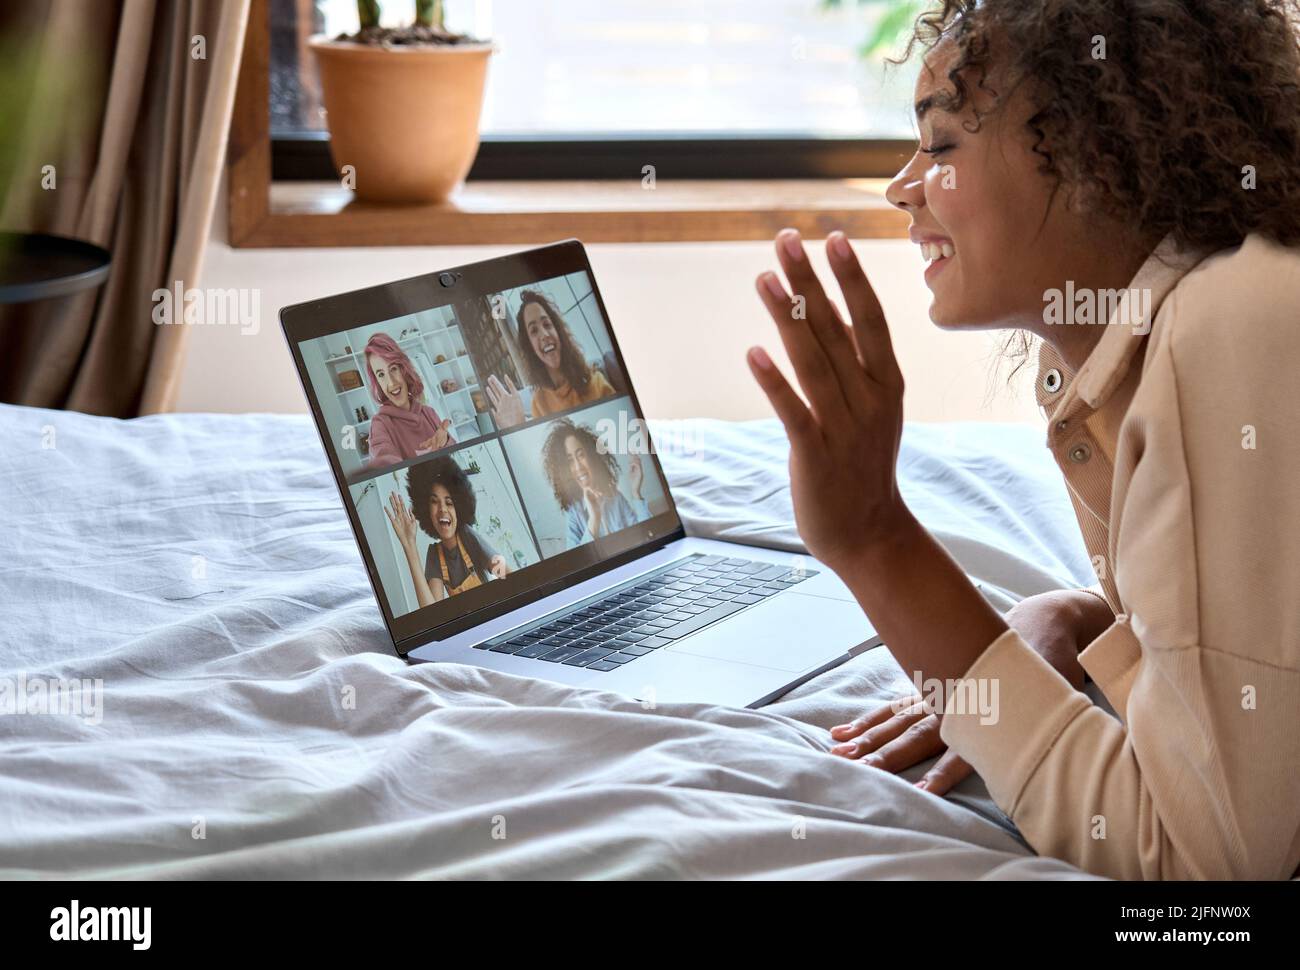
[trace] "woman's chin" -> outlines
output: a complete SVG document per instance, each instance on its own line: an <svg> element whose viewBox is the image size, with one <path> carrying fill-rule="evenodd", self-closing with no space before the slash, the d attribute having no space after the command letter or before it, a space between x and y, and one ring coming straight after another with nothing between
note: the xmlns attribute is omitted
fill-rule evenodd
<svg viewBox="0 0 1300 970"><path fill-rule="evenodd" d="M970 310L957 305L952 302L936 297L932 302L929 309L929 315L932 322L937 328L945 331L978 330L989 329L997 325L982 321L981 317Z"/></svg>

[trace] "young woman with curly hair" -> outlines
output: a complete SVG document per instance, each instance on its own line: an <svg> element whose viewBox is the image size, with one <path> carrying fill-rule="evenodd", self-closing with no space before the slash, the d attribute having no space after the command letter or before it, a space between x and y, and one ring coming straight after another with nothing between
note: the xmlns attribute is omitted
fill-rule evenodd
<svg viewBox="0 0 1300 970"><path fill-rule="evenodd" d="M616 456L602 449L599 439L589 428L562 418L553 425L542 448L544 471L566 519L566 548L570 549L628 527L649 518L648 506L641 493L645 473L640 457L634 454L629 456L628 482L632 497L630 502L619 490L620 465Z"/></svg>
<svg viewBox="0 0 1300 970"><path fill-rule="evenodd" d="M788 431L795 516L808 549L846 580L904 671L922 683L998 685L995 717L969 709L962 689L944 691L946 700L910 696L832 730L833 753L896 772L943 753L917 786L940 795L974 768L1032 847L1094 873L1123 878L1291 878L1300 864L1300 441L1295 375L1300 369L1300 20L1294 0L948 0L917 22L913 44L925 53L914 99L920 147L888 188L888 199L911 216L911 239L923 248L933 321L944 329L1006 329L1039 342L1037 396L1048 418L1046 445L1063 473L1099 583L1093 590L1066 590L1026 599L1005 617L997 613L904 505L894 474L902 426L903 381L879 304L844 234L831 234L826 249L850 322L831 303L793 229L777 235L777 256L790 288L769 271L756 284L788 351L802 399L760 347L749 350L749 366ZM1087 674L1118 714L1113 717L1081 691ZM806 320L791 314L792 294L806 300Z"/></svg>
<svg viewBox="0 0 1300 970"><path fill-rule="evenodd" d="M498 553L474 531L477 501L467 474L451 456L444 455L412 466L407 471L408 506L397 492L392 493L385 511L404 552L420 608L481 585L494 578L504 578L511 570L504 556ZM416 525L435 542L429 547L423 567L420 562L416 542Z"/></svg>
<svg viewBox="0 0 1300 970"><path fill-rule="evenodd" d="M601 371L589 365L562 316L549 297L537 290L527 289L521 293L521 305L517 315L516 343L524 363L525 377L532 386L531 415L533 419L563 411L616 394L615 390ZM494 374L488 379L487 389L496 423L501 428L512 427L526 420L521 396L508 375L503 382Z"/></svg>

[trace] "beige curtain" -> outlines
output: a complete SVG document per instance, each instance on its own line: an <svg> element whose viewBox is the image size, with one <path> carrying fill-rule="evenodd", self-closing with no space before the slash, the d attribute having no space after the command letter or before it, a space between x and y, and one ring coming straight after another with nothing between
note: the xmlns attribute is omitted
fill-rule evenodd
<svg viewBox="0 0 1300 970"><path fill-rule="evenodd" d="M0 400L32 406L62 408L122 417L168 410L175 398L187 328L153 324L154 290L197 286L217 195L250 0L50 0L43 4L23 4L25 16L8 16L4 41L12 63L31 58L31 86L8 85L29 107L19 130L0 134L13 142L4 171L9 184L0 186L0 229L49 232L88 240L110 250L113 260L109 278L98 291L29 304L0 306ZM53 164L55 188L42 187Z"/></svg>

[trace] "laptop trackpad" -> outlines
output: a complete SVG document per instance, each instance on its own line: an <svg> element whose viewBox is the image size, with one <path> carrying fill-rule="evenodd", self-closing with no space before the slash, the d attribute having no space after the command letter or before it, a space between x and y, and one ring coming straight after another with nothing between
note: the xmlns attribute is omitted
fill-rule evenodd
<svg viewBox="0 0 1300 970"><path fill-rule="evenodd" d="M751 664L784 671L801 672L847 651L874 636L874 632L860 607L856 603L788 591L727 618L664 649L669 651Z"/></svg>

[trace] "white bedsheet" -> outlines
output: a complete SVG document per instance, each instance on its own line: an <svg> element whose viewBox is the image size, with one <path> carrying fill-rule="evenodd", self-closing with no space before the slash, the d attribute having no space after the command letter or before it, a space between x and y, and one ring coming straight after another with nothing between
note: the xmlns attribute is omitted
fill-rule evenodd
<svg viewBox="0 0 1300 970"><path fill-rule="evenodd" d="M1077 870L1027 851L972 778L955 799L936 799L898 778L829 756L825 729L906 685L886 650L873 650L759 712L675 704L648 711L632 700L452 665L407 665L392 653L315 433L305 417L170 415L122 422L73 414L0 406L7 460L0 470L0 600L6 644L0 655L0 690L47 678L103 680L100 719L53 714L0 714L0 876L200 877L857 877L1002 878L1079 877ZM1035 428L973 425L907 428L900 467L904 493L918 512L996 599L1089 580L1064 489ZM680 506L692 532L797 549L790 519L783 438L773 421L662 426L699 450L662 456Z"/></svg>

